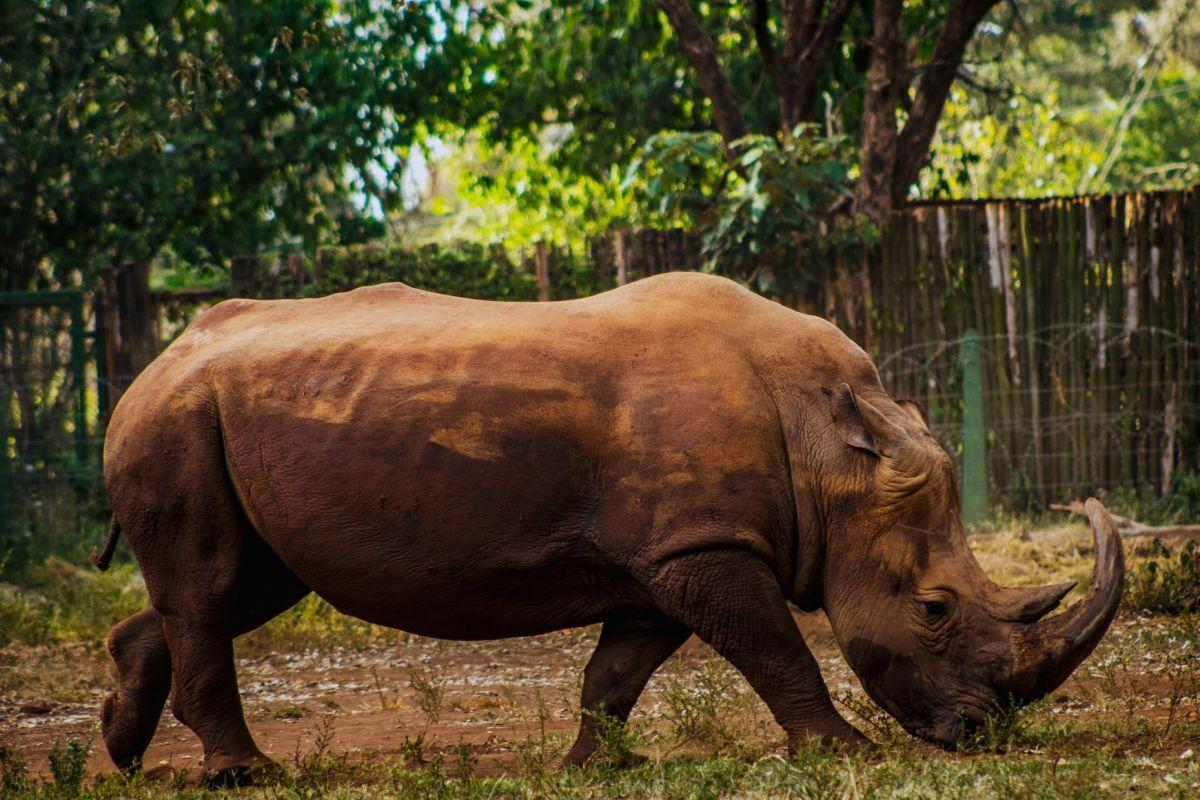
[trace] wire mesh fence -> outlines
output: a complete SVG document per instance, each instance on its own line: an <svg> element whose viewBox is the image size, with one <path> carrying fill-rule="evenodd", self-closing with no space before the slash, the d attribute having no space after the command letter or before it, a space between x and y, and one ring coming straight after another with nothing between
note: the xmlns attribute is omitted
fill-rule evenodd
<svg viewBox="0 0 1200 800"><path fill-rule="evenodd" d="M95 460L98 440L94 408L94 368L88 363L88 333L84 295L76 290L5 294L0 301L0 453L0 567L9 560L19 561L46 548L77 540L87 523L89 500L95 493Z"/></svg>
<svg viewBox="0 0 1200 800"><path fill-rule="evenodd" d="M1122 327L1058 326L1016 338L1020 349L1029 337L1043 357L1035 363L1022 384L996 378L1008 375L1010 341L1008 335L977 336L983 401L982 422L990 497L1025 508L1108 490L1136 487L1166 494L1177 476L1200 470L1200 376L1182 375L1173 379L1145 379L1145 375L1161 374L1161 366L1170 360L1198 359L1197 344L1160 329L1139 330L1137 336L1151 341L1135 342ZM949 453L961 462L964 444L963 338L916 343L876 358L884 383L894 395L918 400L926 407L935 434ZM1140 347L1153 354L1151 364L1130 359L1123 370L1114 371L1100 361L1103 350L1128 353ZM1081 350L1083 363L1074 363L1073 345Z"/></svg>

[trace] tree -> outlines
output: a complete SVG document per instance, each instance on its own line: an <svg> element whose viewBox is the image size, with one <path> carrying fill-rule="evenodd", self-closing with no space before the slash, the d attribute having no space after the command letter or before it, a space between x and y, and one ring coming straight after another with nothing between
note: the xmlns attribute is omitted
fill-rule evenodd
<svg viewBox="0 0 1200 800"><path fill-rule="evenodd" d="M880 224L903 201L929 156L931 144L951 86L962 65L964 53L980 22L999 0L952 0L941 9L915 3L907 10L901 0L875 0L866 6L870 16L869 64L866 75L860 139L859 175L854 195L854 207ZM858 5L851 0L784 0L778 9L768 0L754 0L752 13L755 47L779 99L781 134L785 136L799 123L821 119L817 104L818 86L837 50L851 16ZM750 133L735 90L718 56L718 49L690 0L658 0L696 77L710 103L717 128L728 145Z"/></svg>
<svg viewBox="0 0 1200 800"><path fill-rule="evenodd" d="M380 223L365 208L369 199L382 209L396 204L403 153L428 120L450 112L463 89L471 46L455 2L380 4L363 0L216 4L194 0L143 0L132 2L46 0L4 4L0 26L0 251L0 289L26 289L53 283L92 283L103 268L173 255L193 263L220 264L233 254L296 243L313 247L325 236L354 239Z"/></svg>

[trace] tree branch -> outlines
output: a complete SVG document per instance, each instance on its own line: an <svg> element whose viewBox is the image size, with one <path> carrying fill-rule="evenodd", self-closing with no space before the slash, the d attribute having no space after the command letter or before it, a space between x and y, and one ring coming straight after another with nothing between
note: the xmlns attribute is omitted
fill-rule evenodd
<svg viewBox="0 0 1200 800"><path fill-rule="evenodd" d="M899 31L903 0L875 0L872 23L871 60L868 68L861 142L860 174L855 194L855 208L883 227L893 208L893 186L897 165L898 135L896 121L897 99L896 95L901 45Z"/></svg>
<svg viewBox="0 0 1200 800"><path fill-rule="evenodd" d="M821 14L825 6L824 0L795 1L791 7L788 38L783 69L785 89L781 94L781 102L785 124L790 128L811 115L817 95L821 77L837 43L855 0L834 0L834 4L822 18ZM796 12L803 5L803 13Z"/></svg>
<svg viewBox="0 0 1200 800"><path fill-rule="evenodd" d="M774 45L769 28L769 0L754 0L753 17L753 26L756 43L765 68L771 80L777 94L781 99L784 93L784 86L779 57Z"/></svg>
<svg viewBox="0 0 1200 800"><path fill-rule="evenodd" d="M718 130L725 141L730 143L747 135L748 128L734 89L726 73L719 63L714 43L701 24L688 0L658 0L659 5L666 15L674 31L685 56L694 70L702 88L710 102Z"/></svg>
<svg viewBox="0 0 1200 800"><path fill-rule="evenodd" d="M825 0L786 0L784 31L785 31L785 60L790 63L807 47L813 36L812 26L823 11Z"/></svg>
<svg viewBox="0 0 1200 800"><path fill-rule="evenodd" d="M929 155L929 150L951 86L962 62L964 52L978 25L999 0L953 0L935 45L933 55L920 80L908 119L899 138L893 196L898 201L903 199L909 188L916 180Z"/></svg>

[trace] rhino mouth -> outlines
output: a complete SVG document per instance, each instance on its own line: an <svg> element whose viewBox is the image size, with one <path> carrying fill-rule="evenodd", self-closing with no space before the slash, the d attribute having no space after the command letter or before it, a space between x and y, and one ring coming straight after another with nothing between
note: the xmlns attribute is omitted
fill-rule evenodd
<svg viewBox="0 0 1200 800"><path fill-rule="evenodd" d="M969 711L964 710L940 724L926 730L925 734L920 737L936 745L947 752L958 752L971 743L986 726L989 716L973 709Z"/></svg>

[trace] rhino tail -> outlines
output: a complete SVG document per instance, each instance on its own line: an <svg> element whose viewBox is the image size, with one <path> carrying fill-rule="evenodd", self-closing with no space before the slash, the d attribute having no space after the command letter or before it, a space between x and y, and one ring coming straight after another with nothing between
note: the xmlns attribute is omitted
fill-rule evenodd
<svg viewBox="0 0 1200 800"><path fill-rule="evenodd" d="M107 539L102 550L98 552L94 549L91 554L90 559L95 566L101 571L107 570L110 564L118 542L121 530L120 525L114 517L111 521Z"/></svg>

